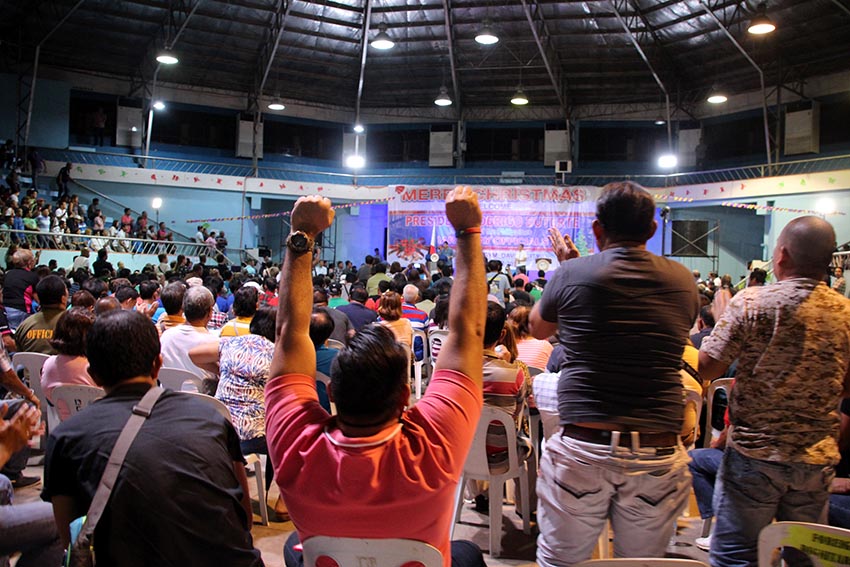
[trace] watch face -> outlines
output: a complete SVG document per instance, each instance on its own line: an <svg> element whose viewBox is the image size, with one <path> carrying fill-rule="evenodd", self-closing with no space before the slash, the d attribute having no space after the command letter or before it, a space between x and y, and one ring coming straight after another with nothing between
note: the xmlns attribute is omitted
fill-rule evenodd
<svg viewBox="0 0 850 567"><path fill-rule="evenodd" d="M308 246L308 240L304 234L297 233L293 233L290 237L291 246L296 249L306 249Z"/></svg>

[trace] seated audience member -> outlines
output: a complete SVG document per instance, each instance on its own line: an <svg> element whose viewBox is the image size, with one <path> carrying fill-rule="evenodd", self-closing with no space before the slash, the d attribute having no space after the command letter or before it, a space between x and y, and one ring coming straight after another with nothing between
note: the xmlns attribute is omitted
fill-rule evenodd
<svg viewBox="0 0 850 567"><path fill-rule="evenodd" d="M328 288L329 299L328 303L328 307L333 308L348 304L348 301L342 297L344 289L341 283L331 283Z"/></svg>
<svg viewBox="0 0 850 567"><path fill-rule="evenodd" d="M337 307L336 309L346 314L349 318L355 330L359 331L365 326L377 321L377 314L372 310L364 305L369 298L365 286L353 285L350 291L350 303Z"/></svg>
<svg viewBox="0 0 850 567"><path fill-rule="evenodd" d="M94 308L95 316L99 316L113 310L121 309L121 305L113 295L99 298L95 303Z"/></svg>
<svg viewBox="0 0 850 567"><path fill-rule="evenodd" d="M165 313L165 309L161 306L159 301L160 295L160 285L156 280L150 279L139 283L139 295L140 301L136 309L138 311L152 319L152 321L157 321Z"/></svg>
<svg viewBox="0 0 850 567"><path fill-rule="evenodd" d="M139 296L139 294L133 287L127 286L123 286L117 289L114 296L117 299L123 310L135 310Z"/></svg>
<svg viewBox="0 0 850 567"><path fill-rule="evenodd" d="M232 422L240 439L240 446L243 454L268 454L265 431L264 389L268 378L269 366L273 354L276 311L270 308L261 308L253 317L249 325L250 333L203 344L193 347L188 354L195 365L221 377L215 397L223 402L230 410ZM280 498L274 507L280 521L289 521L285 508ZM271 458L266 461L266 490L271 486L274 474Z"/></svg>
<svg viewBox="0 0 850 567"><path fill-rule="evenodd" d="M174 327L163 332L160 338L163 367L184 369L202 378L204 385L204 393L214 396L219 378L214 372L202 369L193 363L187 354L193 347L207 343L217 343L217 337L208 331L207 325L212 314L214 299L210 291L202 286L194 286L187 289L183 298L183 313L186 319L186 323Z"/></svg>
<svg viewBox="0 0 850 567"><path fill-rule="evenodd" d="M414 331L426 332L430 324L429 314L415 306L419 298L421 293L418 287L412 284L408 284L403 287L402 297L403 301L402 306L402 317L410 321L411 326ZM414 353L417 361L423 358L424 346L421 342L421 339L416 339L414 346Z"/></svg>
<svg viewBox="0 0 850 567"><path fill-rule="evenodd" d="M59 539L51 505L43 502L34 502L19 504L13 503L14 485L6 476L0 474L0 565L8 565L10 554L21 553L16 562L17 567L59 566L62 562L63 552ZM0 405L0 467L4 467L11 456L18 454L26 447L33 436L43 434L39 410L34 406L26 404L16 411L14 415L9 415L8 403L3 401Z"/></svg>
<svg viewBox="0 0 850 567"><path fill-rule="evenodd" d="M49 343L59 318L65 311L68 299L68 292L64 282L59 276L51 275L43 278L35 286L36 293L41 303L41 310L27 317L20 325L14 334L18 352L33 352L50 355L58 354L56 349Z"/></svg>
<svg viewBox="0 0 850 567"><path fill-rule="evenodd" d="M437 296L434 309L430 315L431 319L431 325L428 331L436 329L443 330L448 330L450 298L448 294ZM433 363L439 354L442 346L442 338L438 337L429 337L430 347L430 357Z"/></svg>
<svg viewBox="0 0 850 567"><path fill-rule="evenodd" d="M698 333L690 335L690 339L695 348L699 349L704 338L710 335L714 328L715 324L715 320L711 306L705 306L700 309L700 313L697 322Z"/></svg>
<svg viewBox="0 0 850 567"><path fill-rule="evenodd" d="M101 565L202 565L261 566L260 552L254 549L250 532L252 517L246 474L238 437L229 421L208 403L196 397L164 390L138 433L121 468L94 539L94 551ZM134 407L155 384L162 363L156 329L148 318L136 312L117 310L98 318L89 332L86 352L92 376L107 394L50 432L46 454L43 499L52 503L62 545L70 544L70 522L87 512L114 445Z"/></svg>
<svg viewBox="0 0 850 567"><path fill-rule="evenodd" d="M266 391L267 433L280 487L297 531L286 543L285 558L287 566L301 565L302 559L293 546L316 535L410 539L429 543L441 551L444 566L484 566L480 551L471 543L451 545L448 538L457 484L480 416L482 344L486 292L480 241L481 212L471 188L458 188L447 195L446 214L458 234L457 278L452 296L451 330L426 393L414 407L405 410L410 397L407 348L393 340L392 332L381 326L370 326L359 331L333 361L331 391L339 415L333 420L318 404L314 381L316 360L309 336L311 305L309 298L312 239L331 225L333 214L329 200L313 196L299 199L293 210L282 275L278 319L279 332ZM357 481L369 477L374 482Z"/></svg>
<svg viewBox="0 0 850 567"><path fill-rule="evenodd" d="M263 293L260 299L260 306L277 307L279 300L277 296L277 282L274 277L265 277L263 281Z"/></svg>
<svg viewBox="0 0 850 567"><path fill-rule="evenodd" d="M86 308L73 308L62 314L59 318L50 343L59 352L46 360L43 367L40 382L48 402L55 405L61 421L67 419L70 414L70 409L62 403L53 402L52 391L59 385L73 384L94 386L96 385L88 372L88 361L85 355L86 343L86 336L94 321L94 314Z"/></svg>
<svg viewBox="0 0 850 567"><path fill-rule="evenodd" d="M348 341L356 332L349 317L344 313L335 309L328 309L327 313L334 323L333 331L329 338L337 341L346 345ZM314 287L313 294L313 303L315 307L328 307L328 293L323 289L318 287Z"/></svg>
<svg viewBox="0 0 850 567"><path fill-rule="evenodd" d="M534 338L530 334L528 321L531 308L527 306L517 306L511 312L508 319L514 323L517 334L517 347L518 353L517 358L528 366L544 370L554 347L548 340L542 340Z"/></svg>
<svg viewBox="0 0 850 567"><path fill-rule="evenodd" d="M437 296L436 289L430 287L421 292L421 300L415 304L417 308L429 315L429 327L430 325L430 314L435 306L435 300Z"/></svg>
<svg viewBox="0 0 850 567"><path fill-rule="evenodd" d="M36 476L25 476L24 473L30 453L30 446L26 444L5 458L1 466L0 474L11 479L12 485L16 488L25 487L36 483L41 479ZM10 392L22 397L28 402L38 408L40 404L38 398L33 391L24 384L14 370L5 349L0 348L0 389L3 393ZM7 402L0 401L0 408Z"/></svg>
<svg viewBox="0 0 850 567"><path fill-rule="evenodd" d="M235 318L226 323L221 329L220 337L232 337L246 335L251 333L250 328L251 321L258 309L259 303L258 290L252 286L243 286L237 290L234 295L233 310Z"/></svg>
<svg viewBox="0 0 850 567"><path fill-rule="evenodd" d="M518 277L514 277L514 287L511 293L513 306L526 306L531 307L534 303L533 297L525 290L525 286L528 284L527 277L523 280Z"/></svg>
<svg viewBox="0 0 850 567"><path fill-rule="evenodd" d="M764 269L758 268L754 268L750 274L748 280L747 287L752 287L761 286L765 285L767 277L767 273Z"/></svg>
<svg viewBox="0 0 850 567"><path fill-rule="evenodd" d="M159 334L161 335L167 330L180 325L184 324L186 320L183 313L183 301L186 290L186 285L181 281L177 281L167 284L163 290L160 298L164 309L164 312L156 322L156 326Z"/></svg>
<svg viewBox="0 0 850 567"><path fill-rule="evenodd" d="M412 350L413 334L412 327L410 321L402 317L402 305L401 298L398 293L388 291L383 294L378 308L379 324L386 327L392 331L396 341L407 347L408 351Z"/></svg>
<svg viewBox="0 0 850 567"><path fill-rule="evenodd" d="M71 308L80 308L88 310L92 313L94 312L95 298L88 291L80 290L72 295L70 302L71 304Z"/></svg>
<svg viewBox="0 0 850 567"><path fill-rule="evenodd" d="M309 335L316 351L316 371L330 376L332 362L339 353L339 349L327 347L326 343L333 331L334 323L330 315L330 310L323 307L318 307L314 305L310 323ZM329 414L331 410L327 390L325 384L317 380L316 384L319 403Z"/></svg>

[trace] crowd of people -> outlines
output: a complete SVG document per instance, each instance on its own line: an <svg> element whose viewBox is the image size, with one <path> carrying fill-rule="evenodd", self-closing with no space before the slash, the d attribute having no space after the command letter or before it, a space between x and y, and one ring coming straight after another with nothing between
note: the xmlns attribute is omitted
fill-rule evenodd
<svg viewBox="0 0 850 567"><path fill-rule="evenodd" d="M81 253L72 267L41 266L29 248L17 248L7 259L0 316L0 382L13 395L29 400L13 417L0 405L0 461L13 487L39 481L24 475L28 438L39 433L37 398L13 371L5 351L49 354L40 382L50 404L53 390L65 383L102 386L106 396L78 414L56 407L63 421L48 437L42 504L0 506L0 534L15 517L37 526L24 544L0 552L24 551L18 565L44 565L72 542L70 524L88 510L111 450L134 406L151 391L163 367L194 373L202 392L221 401L232 415L229 423L198 398L168 390L161 394L120 472L107 513L99 523L94 548L106 564L132 564L140 556L161 563L263 564L251 541L251 512L242 454L267 454L266 481L278 483L281 498L273 505L279 520L292 520L296 530L284 546L286 565L302 565L300 542L315 536L412 539L436 546L447 565L481 567L483 554L472 542L448 541L456 490L483 404L505 411L515 423L519 458L534 456L524 409L540 413L547 442L537 480L537 564L567 567L589 558L605 523L613 524L615 556L662 558L693 486L702 514L717 518L708 548L713 567L755 565L758 531L774 519L826 522L830 491L850 489L831 480L840 457L838 401L850 388L850 302L839 293L841 273L828 274L836 242L832 226L817 217L801 217L788 224L777 241L772 281L764 270L753 269L746 289L736 290L730 276L702 276L645 249L656 228L653 197L635 183L613 183L602 189L592 227L599 253L583 256L569 237L552 228L549 235L559 265L554 273L528 277L524 248L518 249L516 272L481 258L481 210L472 189L460 187L448 194L445 214L456 232L456 248L442 251L434 266L387 264L376 249L359 267L348 261L328 265L316 255L315 238L334 221L330 201L317 196L298 199L282 265L249 262L240 268L160 254L159 263L137 273L113 268L104 249L91 267ZM724 434L715 444L716 480L700 474L701 450L686 451L699 438L698 408L685 395L724 375L735 375ZM505 428L491 424L486 442L491 471L504 470L508 453ZM411 366L428 355L434 364L421 400L411 396ZM483 512L491 510L484 484L465 486L470 505ZM200 227L198 237L216 254L219 242ZM428 347L428 335L443 337Z"/></svg>

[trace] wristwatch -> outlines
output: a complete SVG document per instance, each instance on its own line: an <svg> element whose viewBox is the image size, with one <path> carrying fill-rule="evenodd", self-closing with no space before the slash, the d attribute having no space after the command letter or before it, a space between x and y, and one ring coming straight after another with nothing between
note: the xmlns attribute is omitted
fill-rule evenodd
<svg viewBox="0 0 850 567"><path fill-rule="evenodd" d="M314 244L314 238L309 236L307 233L299 230L290 233L286 241L286 245L289 250L296 254L303 254L312 251Z"/></svg>

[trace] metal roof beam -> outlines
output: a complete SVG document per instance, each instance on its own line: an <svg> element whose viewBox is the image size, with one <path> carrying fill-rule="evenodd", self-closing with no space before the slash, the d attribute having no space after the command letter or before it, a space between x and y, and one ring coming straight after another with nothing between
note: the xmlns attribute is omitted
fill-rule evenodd
<svg viewBox="0 0 850 567"><path fill-rule="evenodd" d="M462 114L462 105L459 80L458 75L454 49L454 36L452 22L451 0L443 0L445 33L446 33L449 60L454 98L458 120L461 120Z"/></svg>
<svg viewBox="0 0 850 567"><path fill-rule="evenodd" d="M365 76L365 72L368 50L368 38L370 27L372 8L370 0L364 0L364 12L362 24L362 32L360 50L360 59L359 76L357 86L355 106L355 124L360 124L360 113Z"/></svg>
<svg viewBox="0 0 850 567"><path fill-rule="evenodd" d="M564 114L564 118L568 120L570 115L569 103L563 91L561 74L562 66L556 49L552 44L551 38L539 4L537 0L521 0L525 14L541 56Z"/></svg>

